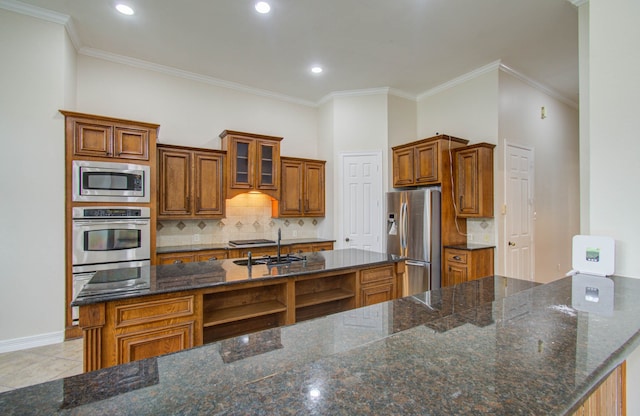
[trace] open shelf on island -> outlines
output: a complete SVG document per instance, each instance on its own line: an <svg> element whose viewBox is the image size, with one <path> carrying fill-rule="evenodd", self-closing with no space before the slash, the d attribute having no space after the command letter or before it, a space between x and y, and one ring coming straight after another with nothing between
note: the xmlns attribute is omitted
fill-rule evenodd
<svg viewBox="0 0 640 416"><path fill-rule="evenodd" d="M347 310L355 307L355 293L356 273L350 271L349 273L299 280L295 284L295 318L296 322Z"/></svg>

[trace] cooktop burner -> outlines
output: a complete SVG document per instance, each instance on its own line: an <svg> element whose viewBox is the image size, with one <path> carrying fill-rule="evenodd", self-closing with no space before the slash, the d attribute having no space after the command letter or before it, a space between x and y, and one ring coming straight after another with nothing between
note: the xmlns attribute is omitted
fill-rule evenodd
<svg viewBox="0 0 640 416"><path fill-rule="evenodd" d="M231 240L230 239L229 244L233 246L254 245L260 245L275 244L275 241L271 240L263 239L250 239L248 240Z"/></svg>

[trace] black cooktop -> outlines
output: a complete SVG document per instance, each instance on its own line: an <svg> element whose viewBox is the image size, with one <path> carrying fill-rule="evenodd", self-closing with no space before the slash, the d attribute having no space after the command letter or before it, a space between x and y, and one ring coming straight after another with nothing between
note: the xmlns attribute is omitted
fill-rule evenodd
<svg viewBox="0 0 640 416"><path fill-rule="evenodd" d="M233 246L254 245L260 245L275 244L275 241L271 240L263 239L249 239L247 240L231 240L230 239L229 244Z"/></svg>

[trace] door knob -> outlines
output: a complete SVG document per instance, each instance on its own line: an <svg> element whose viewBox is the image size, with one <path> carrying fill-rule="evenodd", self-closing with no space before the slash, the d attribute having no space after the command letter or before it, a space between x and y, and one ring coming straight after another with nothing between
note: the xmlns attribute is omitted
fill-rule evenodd
<svg viewBox="0 0 640 416"><path fill-rule="evenodd" d="M348 242L351 240L347 237L346 239L345 237L345 241Z"/></svg>
<svg viewBox="0 0 640 416"><path fill-rule="evenodd" d="M509 246L514 247L516 246L516 243L509 241L508 244Z"/></svg>

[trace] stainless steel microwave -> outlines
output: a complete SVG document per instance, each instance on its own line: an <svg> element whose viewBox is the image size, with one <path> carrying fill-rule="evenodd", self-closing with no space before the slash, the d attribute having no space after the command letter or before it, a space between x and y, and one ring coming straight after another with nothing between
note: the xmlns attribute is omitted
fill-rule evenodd
<svg viewBox="0 0 640 416"><path fill-rule="evenodd" d="M150 171L149 166L124 163L85 161L72 161L72 183L73 191L72 200L82 202L111 202L134 203L150 203Z"/></svg>

